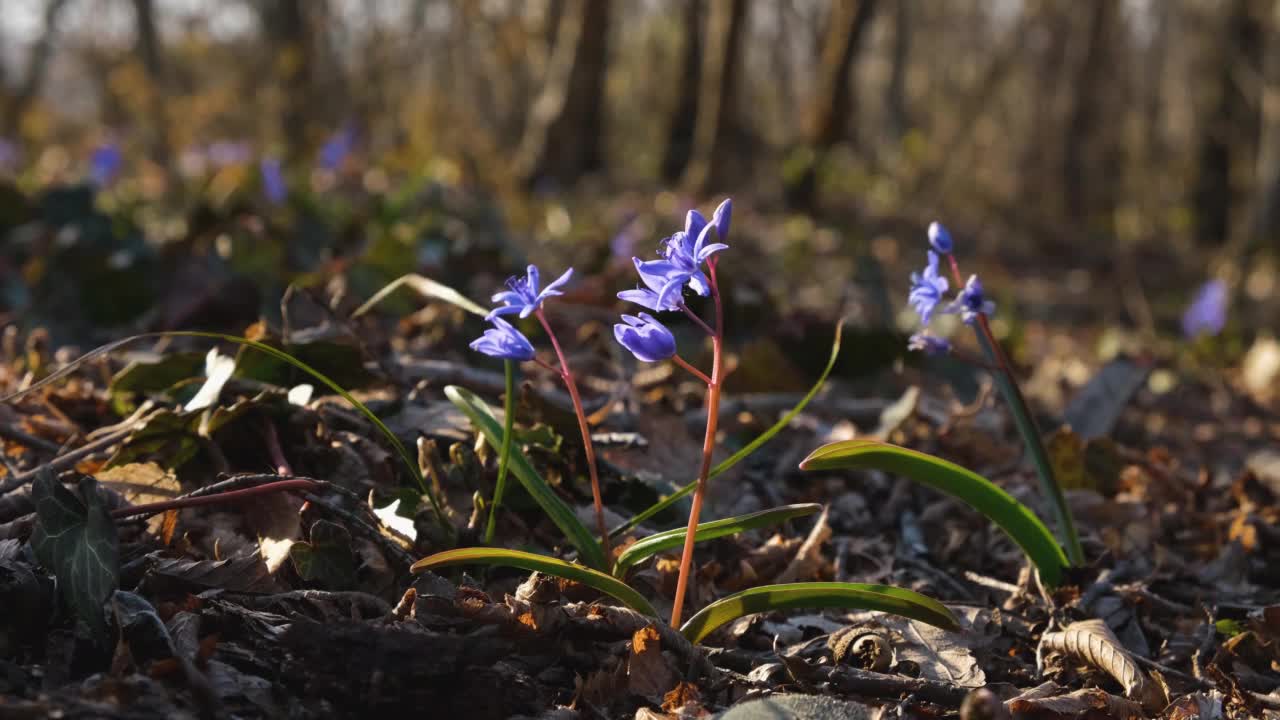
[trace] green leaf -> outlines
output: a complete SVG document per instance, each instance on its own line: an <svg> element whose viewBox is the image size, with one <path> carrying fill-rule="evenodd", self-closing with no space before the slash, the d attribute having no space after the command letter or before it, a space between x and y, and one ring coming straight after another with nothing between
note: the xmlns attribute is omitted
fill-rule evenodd
<svg viewBox="0 0 1280 720"><path fill-rule="evenodd" d="M1015 423L1035 465L1042 492L1048 500L1066 547L1066 554L1071 564L1080 566L1084 561L1084 555L1071 512L1060 485L1054 476L1053 467L1043 443L1041 434L1016 382L1004 362L1003 352L996 347L987 327L985 317L980 317L981 323L974 328L975 334L989 362L1000 368L992 373L997 385L1012 413Z"/></svg>
<svg viewBox="0 0 1280 720"><path fill-rule="evenodd" d="M632 588L614 577L581 565L542 555L503 548L464 548L434 554L415 563L411 568L412 573L455 565L468 564L478 564L515 567L531 571L535 571L581 583L617 599L632 609L650 616L657 617L658 613L645 598Z"/></svg>
<svg viewBox="0 0 1280 720"><path fill-rule="evenodd" d="M874 468L899 474L960 499L998 525L1026 554L1039 571L1041 580L1050 587L1058 586L1062 579L1063 569L1069 565L1066 555L1049 530L1031 509L988 480L960 466L930 455L890 444L867 440L849 440L830 444L814 450L799 466L806 470L856 469Z"/></svg>
<svg viewBox="0 0 1280 720"><path fill-rule="evenodd" d="M517 448L512 448L510 460L511 470L525 489L580 553L580 558L590 567L599 570L607 569L607 562L602 549L588 528L579 521L573 512L555 493L535 469L525 454ZM483 400L466 389L451 385L444 388L445 396L466 415L492 446L502 447L503 429Z"/></svg>
<svg viewBox="0 0 1280 720"><path fill-rule="evenodd" d="M785 609L848 608L886 612L921 621L946 630L955 631L961 629L954 615L942 604L926 596L907 590L890 586L831 582L812 582L761 586L734 594L708 605L692 617L679 630L691 642L697 643L722 625L749 614Z"/></svg>
<svg viewBox="0 0 1280 720"><path fill-rule="evenodd" d="M505 490L513 441L515 405L515 384L514 380L516 364L513 360L504 360L505 381L504 424L499 459L499 464L494 493L488 515L484 539L485 545L491 545L495 534L497 511L501 505Z"/></svg>
<svg viewBox="0 0 1280 720"><path fill-rule="evenodd" d="M86 476L79 481L80 499L62 485L52 473L45 472L37 476L32 485L32 495L36 508L36 523L31 536L30 543L39 561L55 575L62 595L76 616L85 622L98 638L105 638L107 629L103 605L118 586L119 560L117 531L94 479Z"/></svg>
<svg viewBox="0 0 1280 720"><path fill-rule="evenodd" d="M365 313L402 286L407 286L426 297L445 301L473 314L483 317L487 315L489 311L466 297L451 287L417 274L406 274L388 284L352 313L353 318Z"/></svg>
<svg viewBox="0 0 1280 720"><path fill-rule="evenodd" d="M844 319L842 318L837 325L829 359L827 364L817 381L797 404L773 425L745 446L711 469L708 476L708 481L728 470L769 441L783 429L802 411L821 389L835 365L839 355ZM610 531L610 537L616 537L627 532L657 514L662 512L693 492L697 485L696 480L679 489L674 493L634 516L626 522Z"/></svg>
<svg viewBox="0 0 1280 720"><path fill-rule="evenodd" d="M695 543L782 523L788 520L812 514L821 510L821 504L794 504L729 518L699 524L695 533ZM631 567L660 552L682 546L687 532L687 528L679 528L655 534L637 541L621 553L615 562L613 576L622 578Z"/></svg>
<svg viewBox="0 0 1280 720"><path fill-rule="evenodd" d="M350 587L355 582L356 564L352 549L350 533L342 526L327 520L318 520L312 525L308 542L296 542L289 548L289 556L300 577L307 581L316 583L328 589L341 589Z"/></svg>
<svg viewBox="0 0 1280 720"><path fill-rule="evenodd" d="M123 418L137 409L136 395L164 391L184 380L200 376L205 364L205 354L193 352L170 353L154 362L132 362L112 378L108 387L108 395L113 410Z"/></svg>
<svg viewBox="0 0 1280 720"><path fill-rule="evenodd" d="M45 386L67 375L86 362L140 339L164 337L194 337L220 340L250 347L291 365L307 373L344 399L376 426L393 448L420 488L429 499L439 523L448 530L453 531L439 502L428 486L417 463L397 437L370 409L330 378L285 352L265 344L242 337L213 332L193 331L168 331L134 335L98 347L64 366L37 383L0 399L0 403L9 402Z"/></svg>

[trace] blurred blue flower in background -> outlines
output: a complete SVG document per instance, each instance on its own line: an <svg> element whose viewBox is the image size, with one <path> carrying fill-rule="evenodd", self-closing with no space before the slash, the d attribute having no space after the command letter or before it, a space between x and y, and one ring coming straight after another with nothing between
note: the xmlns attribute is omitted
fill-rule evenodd
<svg viewBox="0 0 1280 720"><path fill-rule="evenodd" d="M207 148L205 154L210 165L216 168L222 168L230 166L247 164L251 161L253 154L252 146L248 142L238 141L221 140L211 143Z"/></svg>
<svg viewBox="0 0 1280 720"><path fill-rule="evenodd" d="M921 351L928 355L943 355L949 353L951 349L951 344L948 340L932 335L927 332L922 332L911 335L908 344L908 349L912 351Z"/></svg>
<svg viewBox="0 0 1280 720"><path fill-rule="evenodd" d="M940 223L935 221L930 224L927 231L928 237L931 247L939 253L946 255L951 253L953 249L953 240L948 230Z"/></svg>
<svg viewBox="0 0 1280 720"><path fill-rule="evenodd" d="M354 129L348 126L330 136L320 150L318 157L318 163L321 168L328 171L337 171L355 146L356 134Z"/></svg>
<svg viewBox="0 0 1280 720"><path fill-rule="evenodd" d="M89 179L92 184L100 188L108 185L115 179L121 168L123 160L122 154L118 146L114 143L106 143L97 147L90 156Z"/></svg>
<svg viewBox="0 0 1280 720"><path fill-rule="evenodd" d="M976 275L971 275L965 286L954 301L944 311L951 313L959 312L963 322L972 325L977 319L979 314L991 316L995 310L994 302L986 299L982 284Z"/></svg>
<svg viewBox="0 0 1280 720"><path fill-rule="evenodd" d="M1204 334L1213 335L1219 334L1225 326L1228 297L1226 284L1221 280L1211 280L1201 286L1182 316L1182 327L1184 335L1188 338L1194 338Z"/></svg>
<svg viewBox="0 0 1280 720"><path fill-rule="evenodd" d="M0 136L0 172L6 172L17 168L21 157L21 151L17 143L11 141Z"/></svg>
<svg viewBox="0 0 1280 720"><path fill-rule="evenodd" d="M276 205L283 203L287 198L287 187L283 175L280 161L276 158L263 158L260 162L260 170L263 189L268 201Z"/></svg>
<svg viewBox="0 0 1280 720"><path fill-rule="evenodd" d="M912 273L910 278L911 284L909 296L909 303L920 316L922 325L928 325L936 307L949 287L948 279L939 275L938 270L939 257L937 253L928 251L928 264L922 273Z"/></svg>

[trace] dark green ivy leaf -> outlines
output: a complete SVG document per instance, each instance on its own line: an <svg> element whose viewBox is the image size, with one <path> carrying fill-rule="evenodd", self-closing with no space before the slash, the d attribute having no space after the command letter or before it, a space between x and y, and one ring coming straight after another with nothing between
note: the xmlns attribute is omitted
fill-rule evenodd
<svg viewBox="0 0 1280 720"><path fill-rule="evenodd" d="M290 549L290 557L300 577L328 589L349 588L354 581L356 565L351 543L350 533L342 526L326 520L320 520L311 525L310 542L296 542Z"/></svg>
<svg viewBox="0 0 1280 720"><path fill-rule="evenodd" d="M83 620L98 638L106 637L104 604L118 586L119 560L117 531L93 477L85 477L80 480L80 498L66 488L50 473L42 473L33 481L32 496L35 503L37 520L29 541L39 561L55 575L60 592L77 618Z"/></svg>

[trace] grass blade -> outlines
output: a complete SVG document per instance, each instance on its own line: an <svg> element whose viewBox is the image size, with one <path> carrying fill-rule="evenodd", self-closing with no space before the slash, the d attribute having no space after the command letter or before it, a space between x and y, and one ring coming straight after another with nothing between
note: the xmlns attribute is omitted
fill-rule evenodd
<svg viewBox="0 0 1280 720"><path fill-rule="evenodd" d="M101 346L85 354L28 388L5 397L0 402L7 402L41 388L71 373L76 368L92 359L106 354L134 341L147 338L174 337L191 337L221 340L252 348L291 365L308 374L340 396L373 423L391 445L422 491L429 499L438 521L446 530L453 531L438 500L430 490L416 462L396 436L372 411L329 377L286 352L260 342L237 336L214 332L196 331L165 331L134 335Z"/></svg>
<svg viewBox="0 0 1280 720"><path fill-rule="evenodd" d="M484 541L487 546L492 544L496 529L496 516L504 494L509 468L513 432L515 405L514 379L516 362L510 360L504 360L505 381L504 423L497 478L486 525Z"/></svg>
<svg viewBox="0 0 1280 720"><path fill-rule="evenodd" d="M475 315L484 316L490 312L453 288L418 274L406 274L386 285L352 313L352 318L361 316L402 286L407 286L425 297L445 301Z"/></svg>
<svg viewBox="0 0 1280 720"><path fill-rule="evenodd" d="M819 392L835 365L839 355L844 318L837 323L830 356L827 364L817 381L797 404L773 425L745 446L710 470L708 480L728 470L769 441L791 422ZM695 480L631 518L626 522L610 531L610 537L617 537L629 531L648 519L672 506L682 498L692 493L696 487Z"/></svg>
<svg viewBox="0 0 1280 720"><path fill-rule="evenodd" d="M534 468L524 453L512 447L510 461L511 470L527 491L579 552L581 559L590 567L602 571L607 568L607 561L599 543L592 534L577 518L573 512L554 492ZM447 398L466 415L492 446L501 448L503 429L484 401L473 393L461 387L451 385L443 389Z"/></svg>
<svg viewBox="0 0 1280 720"><path fill-rule="evenodd" d="M788 520L816 513L822 509L819 503L788 505L748 514L699 524L695 534L695 542L701 542L750 530L779 524ZM637 541L621 553L615 562L613 576L623 578L628 570L648 558L660 552L682 546L687 532L687 528L679 528L655 534Z"/></svg>
<svg viewBox="0 0 1280 720"><path fill-rule="evenodd" d="M1071 563L1049 530L1031 509L988 480L960 466L927 454L893 445L869 440L849 440L830 444L814 450L799 466L806 470L854 469L874 468L899 474L960 499L998 525L1026 554L1039 571L1041 579L1048 586L1057 586L1061 581L1064 568Z"/></svg>
<svg viewBox="0 0 1280 720"><path fill-rule="evenodd" d="M531 571L535 571L581 583L619 600L630 608L647 615L657 617L658 613L646 599L635 590L619 580L601 572L581 565L542 555L503 548L464 548L434 554L415 563L410 569L415 573L454 565L477 564L516 567Z"/></svg>
<svg viewBox="0 0 1280 720"><path fill-rule="evenodd" d="M917 620L946 630L955 631L960 629L958 621L944 605L928 597L905 589L889 586L852 583L814 582L770 585L753 588L726 597L707 606L684 623L679 631L691 642L698 643L716 629L725 624L745 615L782 609L849 608L886 612Z"/></svg>

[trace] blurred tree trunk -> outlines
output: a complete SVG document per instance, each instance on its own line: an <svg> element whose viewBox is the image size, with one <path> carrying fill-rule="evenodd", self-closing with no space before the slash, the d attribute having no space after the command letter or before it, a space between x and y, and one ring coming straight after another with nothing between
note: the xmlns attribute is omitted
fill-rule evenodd
<svg viewBox="0 0 1280 720"><path fill-rule="evenodd" d="M875 0L833 0L823 47L817 94L806 115L805 142L802 151L807 156L796 177L789 180L786 190L786 203L794 209L812 210L816 200L817 172L827 152L847 134L851 119L853 88L852 78L855 61L874 14Z"/></svg>
<svg viewBox="0 0 1280 720"><path fill-rule="evenodd" d="M155 8L153 0L133 0L135 14L137 51L146 73L149 85L147 89L147 111L150 116L149 138L147 144L151 160L160 168L168 179L171 168L171 154L168 136L169 129L166 111L167 84L160 40L155 17Z"/></svg>
<svg viewBox="0 0 1280 720"><path fill-rule="evenodd" d="M1191 199L1197 242L1206 245L1222 245L1230 241L1233 230L1232 216L1254 172L1253 159L1257 150L1260 131L1260 79L1263 71L1264 35L1261 16L1268 12L1269 5L1251 0L1233 0L1228 7L1213 57L1217 78L1210 85L1211 98L1207 115L1201 121L1197 155L1197 172Z"/></svg>
<svg viewBox="0 0 1280 720"><path fill-rule="evenodd" d="M46 0L43 16L43 30L32 47L27 63L23 79L17 91L5 106L0 131L5 135L14 136L20 129L21 121L25 113L39 93L44 81L52 55L53 47L62 13L67 4L67 0Z"/></svg>
<svg viewBox="0 0 1280 720"><path fill-rule="evenodd" d="M556 33L556 44L548 66L547 75L526 126L514 163L515 176L527 185L548 178L570 184L583 175L602 170L604 81L607 65L610 0L572 0L563 11Z"/></svg>
<svg viewBox="0 0 1280 720"><path fill-rule="evenodd" d="M680 183L694 193L703 193L712 185L719 186L723 184L725 170L724 155L727 149L737 88L737 74L748 9L747 0L712 0L707 29L707 46L699 76L699 102L695 123L692 154Z"/></svg>
<svg viewBox="0 0 1280 720"><path fill-rule="evenodd" d="M1113 0L1090 0L1087 36L1082 59L1077 68L1073 84L1074 89L1063 139L1063 193L1068 220L1076 234L1089 231L1109 233L1114 220L1121 169L1120 141L1116 133L1117 123L1104 121L1104 115L1114 111L1111 103L1118 78L1116 43L1119 7Z"/></svg>
<svg viewBox="0 0 1280 720"><path fill-rule="evenodd" d="M322 10L323 0L260 0L258 8L267 47L273 54L273 62L282 97L283 106L280 115L280 135L285 144L287 159L293 163L302 161L308 150L318 138L314 119L318 111L315 73L316 53L312 13Z"/></svg>
<svg viewBox="0 0 1280 720"><path fill-rule="evenodd" d="M682 55L679 98L669 128L661 169L661 178L668 184L676 183L684 172L691 156L699 104L699 71L703 63L702 20L702 0L684 0L684 10L682 26Z"/></svg>
<svg viewBox="0 0 1280 720"><path fill-rule="evenodd" d="M897 0L894 4L894 30L890 77L886 90L885 101L887 112L888 135L895 141L900 140L911 126L906 99L906 77L910 55L911 24L910 13L911 0Z"/></svg>

